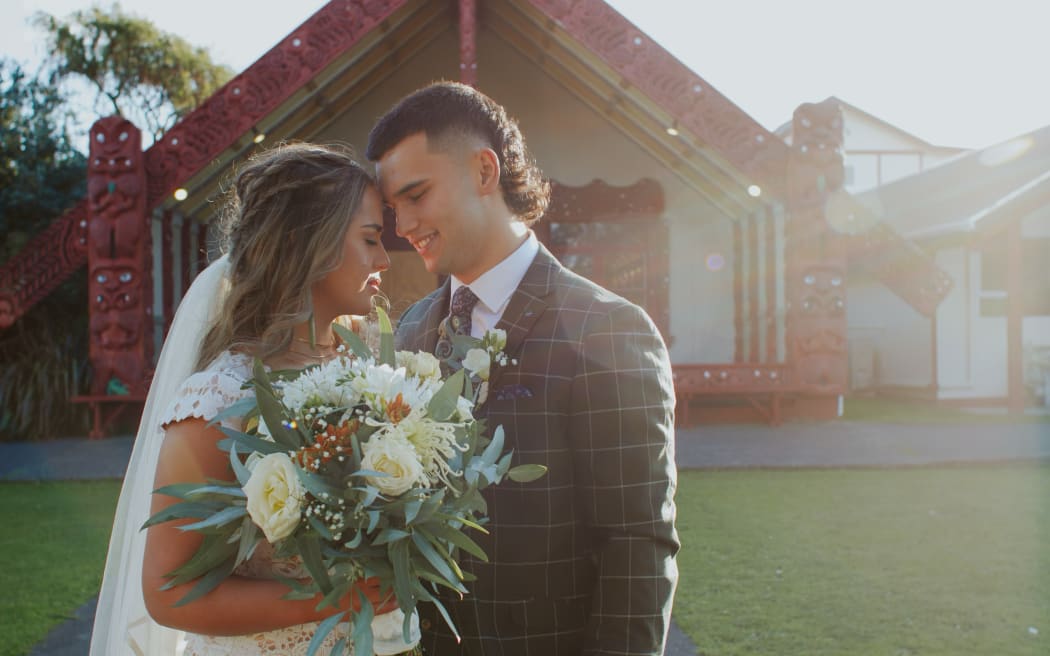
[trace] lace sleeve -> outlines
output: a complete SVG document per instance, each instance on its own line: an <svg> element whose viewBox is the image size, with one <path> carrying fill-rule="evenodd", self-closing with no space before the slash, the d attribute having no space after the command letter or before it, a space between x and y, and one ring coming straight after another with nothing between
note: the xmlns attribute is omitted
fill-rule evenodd
<svg viewBox="0 0 1050 656"><path fill-rule="evenodd" d="M251 389L242 389L244 379L233 371L213 370L206 370L192 375L183 383L169 407L162 417L161 427L188 418L198 418L210 420L222 410L251 394ZM236 417L229 417L219 422L226 428L240 429L242 421Z"/></svg>

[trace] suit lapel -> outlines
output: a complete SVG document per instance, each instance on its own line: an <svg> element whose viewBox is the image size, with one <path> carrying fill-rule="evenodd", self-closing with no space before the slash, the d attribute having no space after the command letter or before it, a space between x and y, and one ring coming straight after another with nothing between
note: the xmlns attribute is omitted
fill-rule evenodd
<svg viewBox="0 0 1050 656"><path fill-rule="evenodd" d="M523 343L537 321L547 307L546 298L551 290L553 276L558 265L557 261L542 244L537 255L513 294L497 326L507 332L507 342L504 352L512 359L518 357ZM502 368L496 368L490 384L494 387Z"/></svg>
<svg viewBox="0 0 1050 656"><path fill-rule="evenodd" d="M439 337L439 328L442 321L448 312L450 288L450 282L447 278L443 285L429 295L423 314L414 326L406 325L404 331L399 329L398 336L404 335L404 341L397 347L401 350L424 351L433 354Z"/></svg>

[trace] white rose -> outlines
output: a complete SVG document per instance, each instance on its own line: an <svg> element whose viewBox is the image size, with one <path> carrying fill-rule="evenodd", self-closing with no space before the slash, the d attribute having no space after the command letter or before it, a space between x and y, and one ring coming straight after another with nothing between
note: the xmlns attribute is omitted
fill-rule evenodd
<svg viewBox="0 0 1050 656"><path fill-rule="evenodd" d="M248 482L244 487L247 498L247 510L254 523L262 529L268 541L273 543L291 534L299 524L304 490L299 480L295 466L289 456L283 453L274 453L265 456L256 463Z"/></svg>
<svg viewBox="0 0 1050 656"><path fill-rule="evenodd" d="M373 651L378 656L390 656L411 650L420 640L421 636L418 615L413 613L410 630L411 642L406 644L403 640L403 628L404 614L399 608L377 616L372 620L373 642Z"/></svg>
<svg viewBox="0 0 1050 656"><path fill-rule="evenodd" d="M463 367L473 374L478 376L482 380L488 380L490 371L491 362L491 358L488 352L482 349L474 348L468 351L463 361Z"/></svg>
<svg viewBox="0 0 1050 656"><path fill-rule="evenodd" d="M395 496L402 494L415 486L424 476L423 467L412 444L402 436L374 434L370 440L361 447L364 453L361 468L387 474L387 476L369 476L365 479L384 494Z"/></svg>
<svg viewBox="0 0 1050 656"><path fill-rule="evenodd" d="M441 376L440 361L433 355L426 352L421 352L415 353L408 351L399 351L396 355L396 360L398 367L404 367L410 375L414 375L420 378L427 379L437 378Z"/></svg>

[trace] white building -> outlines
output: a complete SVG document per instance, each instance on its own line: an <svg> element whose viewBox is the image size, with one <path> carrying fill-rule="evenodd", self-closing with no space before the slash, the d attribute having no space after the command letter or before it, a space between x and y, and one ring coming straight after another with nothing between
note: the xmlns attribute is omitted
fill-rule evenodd
<svg viewBox="0 0 1050 656"><path fill-rule="evenodd" d="M1050 265L1050 131L1048 127L986 149L970 153L941 166L858 195L858 199L885 223L935 257L939 266L950 274L955 285L931 318L922 316L879 283L850 272L848 321L854 370L872 369L869 381L854 377L854 386L915 395L961 405L1006 405L1018 411L1028 404L1050 404Z"/></svg>
<svg viewBox="0 0 1050 656"><path fill-rule="evenodd" d="M932 168L964 153L965 149L933 145L890 124L832 95L830 99L840 103L843 116L845 180L844 187L850 193L862 192ZM792 140L792 125L790 121L776 130L776 134L790 144Z"/></svg>

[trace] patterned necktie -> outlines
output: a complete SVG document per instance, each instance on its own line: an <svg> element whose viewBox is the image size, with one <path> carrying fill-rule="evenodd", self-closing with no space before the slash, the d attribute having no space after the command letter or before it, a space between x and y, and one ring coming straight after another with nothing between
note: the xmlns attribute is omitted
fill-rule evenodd
<svg viewBox="0 0 1050 656"><path fill-rule="evenodd" d="M449 358L453 352L452 335L470 335L472 323L472 312L479 299L467 286L460 286L453 296L450 313L447 324L451 334L447 330L442 332L435 349L435 355L442 360Z"/></svg>

